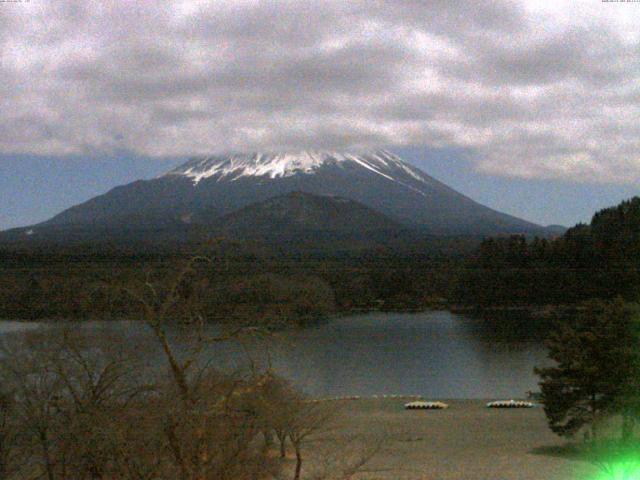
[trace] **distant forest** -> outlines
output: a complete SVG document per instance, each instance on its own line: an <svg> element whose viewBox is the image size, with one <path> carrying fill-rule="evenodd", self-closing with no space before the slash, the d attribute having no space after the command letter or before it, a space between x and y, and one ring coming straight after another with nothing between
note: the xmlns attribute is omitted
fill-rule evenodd
<svg viewBox="0 0 640 480"><path fill-rule="evenodd" d="M454 281L449 277L456 269L449 258L379 256L371 255L343 256L339 258L295 257L256 257L201 251L211 261L201 266L197 280L203 309L209 319L227 322L247 321L256 323L277 321L302 324L340 313L377 309L386 310L417 310L445 302L442 295ZM81 319L130 318L141 312L132 311L123 289L135 288L149 279L155 283L168 282L188 259L188 255L155 255L102 253L92 252L81 254L59 253L1 252L0 318L25 319L44 319L67 318Z"/></svg>
<svg viewBox="0 0 640 480"><path fill-rule="evenodd" d="M551 240L534 238L531 242L521 236L485 239L466 265L455 287L454 298L463 303L484 306L513 305L574 304L588 299L621 296L629 300L638 300L640 284L640 198L635 197L614 207L603 209L594 215L590 224L578 224L557 239Z"/></svg>
<svg viewBox="0 0 640 480"><path fill-rule="evenodd" d="M0 248L0 319L87 319L132 318L140 313L132 309L123 291L151 279L156 282L168 279L187 259L197 253L211 259L198 271L199 299L207 317L216 321L261 323L274 321L303 324L336 314L372 310L407 311L431 308L468 308L525 307L545 305L571 305L593 298L611 298L619 295L636 301L640 280L640 197L594 214L591 224L579 224L553 240L516 236L481 239L465 238L438 239L407 249L384 248L341 252L337 255L293 249L294 254L286 255L286 246L256 249L239 243L225 244L223 240L175 252L126 251L93 246L20 250L15 247Z"/></svg>

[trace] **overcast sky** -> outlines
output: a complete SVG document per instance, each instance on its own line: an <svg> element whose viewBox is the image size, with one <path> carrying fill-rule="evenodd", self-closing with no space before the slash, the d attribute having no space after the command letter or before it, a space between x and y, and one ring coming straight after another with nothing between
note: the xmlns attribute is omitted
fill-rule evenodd
<svg viewBox="0 0 640 480"><path fill-rule="evenodd" d="M58 173L84 157L87 170L108 158L134 158L161 162L190 155L228 151L391 146L400 149L424 148L429 151L464 152L464 173L518 185L522 182L577 185L626 194L640 182L640 3L587 0L521 2L464 0L268 1L104 1L27 0L21 3L0 3L0 161L6 165L20 158L48 158L64 162ZM22 221L2 221L2 215L21 218L19 212L7 213L7 203L0 207L0 229ZM558 223L569 217L560 204L556 209ZM16 190L21 178L0 180ZM102 182L108 186L121 178L113 175Z"/></svg>

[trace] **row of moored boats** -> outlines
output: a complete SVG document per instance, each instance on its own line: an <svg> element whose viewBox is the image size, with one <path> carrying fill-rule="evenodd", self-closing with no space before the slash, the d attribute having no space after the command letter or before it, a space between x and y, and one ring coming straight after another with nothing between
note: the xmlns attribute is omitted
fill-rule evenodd
<svg viewBox="0 0 640 480"><path fill-rule="evenodd" d="M449 405L443 402L437 401L425 401L419 400L417 401L413 401L405 404L405 409L416 410L445 409L449 407ZM517 401L512 399L510 400L503 400L493 401L486 404L486 408L531 408L535 406L532 402L524 401Z"/></svg>

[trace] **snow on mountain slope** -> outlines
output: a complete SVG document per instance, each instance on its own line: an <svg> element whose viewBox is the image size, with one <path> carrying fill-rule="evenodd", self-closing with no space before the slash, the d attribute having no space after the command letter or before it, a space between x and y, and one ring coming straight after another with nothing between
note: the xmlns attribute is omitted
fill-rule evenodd
<svg viewBox="0 0 640 480"><path fill-rule="evenodd" d="M420 175L398 157L384 150L378 150L361 154L357 154L321 151L308 151L277 153L262 153L240 154L224 156L212 156L194 159L165 174L169 176L176 175L190 177L196 186L203 179L214 177L219 181L223 180L234 181L243 177L254 176L258 177L265 176L272 179L286 177L301 173L312 174L322 166L329 165L340 165L348 163L356 164L392 181L399 181L392 176L393 169L401 169L419 181L424 181Z"/></svg>
<svg viewBox="0 0 640 480"><path fill-rule="evenodd" d="M207 224L213 219L226 215L250 205L294 192L345 198L354 201L382 214L405 227L436 235L487 235L521 233L545 235L544 228L526 221L491 209L456 191L384 149L367 152L343 152L313 151L219 155L195 158L155 179L135 182L117 187L106 193L70 208L44 223L43 225L73 225L78 228L100 228L105 225L120 229L156 228L161 229L173 228L191 222ZM37 235L41 226L33 229Z"/></svg>

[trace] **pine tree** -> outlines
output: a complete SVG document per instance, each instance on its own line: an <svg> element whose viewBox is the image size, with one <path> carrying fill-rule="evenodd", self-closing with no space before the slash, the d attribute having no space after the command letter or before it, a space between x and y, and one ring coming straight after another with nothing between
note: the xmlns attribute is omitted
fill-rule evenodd
<svg viewBox="0 0 640 480"><path fill-rule="evenodd" d="M584 427L589 426L592 439L598 438L598 423L604 417L611 414L621 414L624 420L623 437L632 435L634 419L638 416L638 376L640 361L640 339L636 309L620 299L609 302L596 300L585 303L581 312L571 319L564 319L552 332L547 342L550 358L556 364L552 367L535 369L540 378L541 397L550 428L560 436L572 436Z"/></svg>

